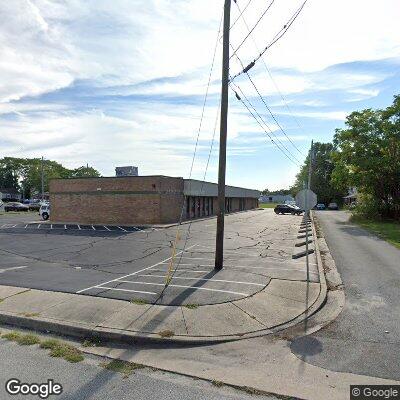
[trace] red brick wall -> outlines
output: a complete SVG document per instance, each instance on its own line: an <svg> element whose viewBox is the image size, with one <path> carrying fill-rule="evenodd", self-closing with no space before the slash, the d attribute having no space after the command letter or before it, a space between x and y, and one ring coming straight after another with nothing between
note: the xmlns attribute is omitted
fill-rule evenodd
<svg viewBox="0 0 400 400"><path fill-rule="evenodd" d="M183 199L183 179L158 176L146 177L91 178L85 179L58 179L50 181L51 221L90 224L119 224L123 225L136 224L154 224L175 222L179 220L180 210Z"/></svg>

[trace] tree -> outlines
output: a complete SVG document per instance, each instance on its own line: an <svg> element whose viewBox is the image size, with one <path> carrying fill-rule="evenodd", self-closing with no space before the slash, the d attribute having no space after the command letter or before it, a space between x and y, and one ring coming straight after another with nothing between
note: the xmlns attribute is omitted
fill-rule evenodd
<svg viewBox="0 0 400 400"><path fill-rule="evenodd" d="M101 176L100 172L93 168L93 167L86 166L82 166L73 170L72 169L71 177L76 177L74 178L83 177L99 177Z"/></svg>
<svg viewBox="0 0 400 400"><path fill-rule="evenodd" d="M264 195L289 195L291 193L290 189L283 189L271 191L267 189L266 189L261 192Z"/></svg>
<svg viewBox="0 0 400 400"><path fill-rule="evenodd" d="M42 179L42 160L39 158L20 158L6 157L0 160L0 187L11 187L23 191L24 197L28 198L37 193L41 193ZM74 169L68 169L56 161L48 160L43 160L44 191L49 191L49 181L55 178L90 177L99 177L100 173L95 169L88 166L84 166Z"/></svg>
<svg viewBox="0 0 400 400"><path fill-rule="evenodd" d="M363 199L359 207L370 215L375 214L385 217L400 219L400 96L395 96L393 104L384 110L376 110L368 109L354 112L346 118L346 129L337 129L334 139L335 152L333 156L335 167L333 174L333 181L338 189L347 186L355 186Z"/></svg>
<svg viewBox="0 0 400 400"><path fill-rule="evenodd" d="M334 201L340 204L347 192L347 186L335 187L331 180L334 164L332 157L334 150L333 144L316 142L313 147L314 157L312 168L311 183L311 188L317 195L318 201L325 204ZM309 164L310 157L308 155L296 178L295 184L291 188L292 195L295 196L299 191L303 189L305 184L308 180Z"/></svg>

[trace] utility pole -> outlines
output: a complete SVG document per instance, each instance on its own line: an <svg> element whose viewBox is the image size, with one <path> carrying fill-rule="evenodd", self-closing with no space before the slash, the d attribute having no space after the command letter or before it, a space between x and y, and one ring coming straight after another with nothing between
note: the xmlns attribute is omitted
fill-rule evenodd
<svg viewBox="0 0 400 400"><path fill-rule="evenodd" d="M223 43L223 54L222 77L221 102L220 133L219 163L218 184L218 205L217 224L216 241L215 264L215 269L220 271L223 267L224 226L225 208L225 187L226 165L227 128L228 108L229 71L229 47L231 0L225 0L224 9Z"/></svg>
<svg viewBox="0 0 400 400"><path fill-rule="evenodd" d="M309 157L309 164L308 179L308 183L307 188L310 189L311 189L311 181L312 167L314 156L313 141L312 139L311 146Z"/></svg>
<svg viewBox="0 0 400 400"><path fill-rule="evenodd" d="M306 234L306 277L307 281L306 294L306 301L308 307L309 291L310 270L309 265L309 247L308 243L309 239L308 228L309 227L308 222L310 219L310 210L306 208L305 212ZM309 156L309 166L307 186L308 190L311 190L311 184L312 166L314 157L313 150L313 139L311 145ZM307 330L307 317L305 320L305 333ZM309 195L306 191L306 197ZM307 198L306 201L307 204ZM316 240L316 238L313 239Z"/></svg>
<svg viewBox="0 0 400 400"><path fill-rule="evenodd" d="M42 155L41 162L41 196L43 202L44 200L44 159Z"/></svg>

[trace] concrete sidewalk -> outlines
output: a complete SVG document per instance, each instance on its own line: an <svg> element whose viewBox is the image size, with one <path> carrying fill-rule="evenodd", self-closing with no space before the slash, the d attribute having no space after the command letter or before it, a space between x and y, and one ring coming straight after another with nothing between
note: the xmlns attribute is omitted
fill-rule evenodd
<svg viewBox="0 0 400 400"><path fill-rule="evenodd" d="M320 308L326 297L326 285L317 246L310 245L317 252L310 256L310 262L319 275L319 279L314 279L310 282L297 280L270 278L266 279L266 287L248 297L216 304L202 305L175 305L141 304L108 298L8 286L0 286L0 322L12 325L82 338L96 337L102 340L128 342L142 340L188 342L214 342L239 339L263 335L283 330L302 321ZM283 269L289 265L295 270L306 269L305 256L297 260L289 260L281 264ZM304 247L295 247L294 252L303 251ZM313 226L309 233L316 233ZM299 238L299 244L305 239ZM299 230L304 230L305 223Z"/></svg>

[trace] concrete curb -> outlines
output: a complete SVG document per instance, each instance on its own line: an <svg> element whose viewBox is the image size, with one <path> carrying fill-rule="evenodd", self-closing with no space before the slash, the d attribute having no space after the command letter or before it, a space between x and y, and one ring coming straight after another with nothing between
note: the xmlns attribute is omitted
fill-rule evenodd
<svg viewBox="0 0 400 400"><path fill-rule="evenodd" d="M176 335L169 337L163 337L156 333L150 333L124 330L83 324L79 322L73 323L38 316L36 317L29 317L9 312L0 312L0 322L8 325L45 332L49 332L81 339L86 339L95 338L105 342L136 343L167 343L188 344L192 345L197 344L209 344L240 340L244 339L275 334L295 326L317 312L325 304L327 293L327 285L324 272L313 218L312 219L312 231L315 244L315 249L317 256L317 264L319 273L320 287L318 295L312 304L303 312L290 320L272 327L248 332L242 334L238 334L214 336L192 336Z"/></svg>

